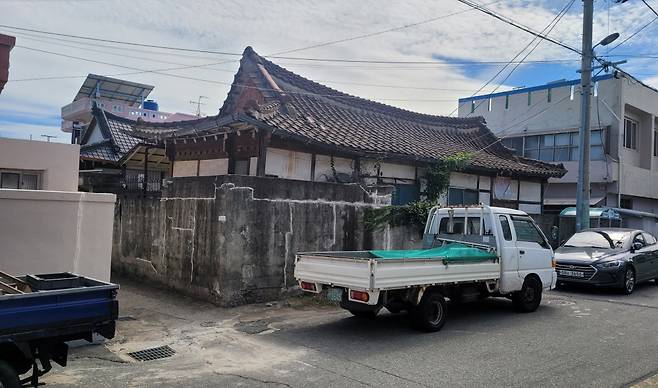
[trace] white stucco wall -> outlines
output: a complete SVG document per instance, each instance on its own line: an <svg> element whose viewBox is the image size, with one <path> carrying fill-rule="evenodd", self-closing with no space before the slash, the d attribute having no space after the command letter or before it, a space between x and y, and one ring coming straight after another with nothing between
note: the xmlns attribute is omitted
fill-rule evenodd
<svg viewBox="0 0 658 388"><path fill-rule="evenodd" d="M219 159L215 159L199 160L199 170L198 172L199 176L207 176L224 175L228 174L228 158L223 158ZM184 171L190 172L189 168Z"/></svg>
<svg viewBox="0 0 658 388"><path fill-rule="evenodd" d="M199 160L186 160L184 161L174 161L173 166L173 171L172 176L176 177L197 176L199 167Z"/></svg>
<svg viewBox="0 0 658 388"><path fill-rule="evenodd" d="M29 190L10 190L0 189L0 256L0 270L14 275L62 272L71 272L109 282L110 272L115 195L94 193Z"/></svg>
<svg viewBox="0 0 658 388"><path fill-rule="evenodd" d="M265 171L265 175L273 175L280 178L291 179L304 180L311 181L311 165L312 155L308 153L275 148L268 148L267 153ZM252 160L251 165L255 164Z"/></svg>
<svg viewBox="0 0 658 388"><path fill-rule="evenodd" d="M38 171L41 175L41 189L45 190L66 191L77 191L78 187L79 159L79 145L15 139L0 138L0 169L8 169Z"/></svg>

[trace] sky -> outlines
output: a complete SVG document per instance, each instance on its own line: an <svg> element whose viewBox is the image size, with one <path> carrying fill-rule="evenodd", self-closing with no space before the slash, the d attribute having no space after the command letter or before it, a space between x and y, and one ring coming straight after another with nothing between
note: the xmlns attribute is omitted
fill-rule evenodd
<svg viewBox="0 0 658 388"><path fill-rule="evenodd" d="M276 1L166 0L0 0L0 33L16 36L17 44L10 56L10 79L0 97L0 137L45 139L40 135L58 136L53 141L68 142L71 136L60 131L60 108L71 102L88 72L156 86L149 97L156 99L162 111L194 113L196 107L189 102L204 95L202 112L207 115L217 114L239 65L239 56L155 49L49 35L12 29L16 27L111 40L240 54L248 45L261 55L288 52L280 55L307 59L271 58L276 63L298 74L350 94L411 110L436 115L449 115L456 109L458 98L471 96L508 62L533 40L532 35L466 6L456 0L426 1L358 0L280 0ZM658 87L658 62L646 56L658 56L658 20L617 48L610 49L654 19L655 15L639 0L618 4L613 0L595 0L594 42L613 32L622 34L618 41L596 52L600 55L633 55L613 58L629 60L622 68L649 84ZM540 84L556 80L578 78L579 59L577 54L549 42L542 42L506 80L509 68L478 94ZM476 0L497 12L536 30L544 30L569 0ZM580 50L582 27L582 1L577 0L550 33L550 37ZM318 61L308 59L339 59L381 61L428 62L420 64L398 63L353 63ZM192 65L198 67L153 73L143 71ZM303 50L299 49L339 40L343 41ZM647 1L658 10L658 0Z"/></svg>

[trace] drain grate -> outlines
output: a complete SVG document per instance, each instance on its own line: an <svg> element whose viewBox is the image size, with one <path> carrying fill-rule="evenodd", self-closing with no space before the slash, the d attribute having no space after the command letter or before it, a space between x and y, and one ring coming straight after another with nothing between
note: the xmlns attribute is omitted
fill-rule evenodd
<svg viewBox="0 0 658 388"><path fill-rule="evenodd" d="M129 356L138 361L149 361L171 357L176 353L173 349L168 346L163 346L161 347L151 348L133 352L128 353Z"/></svg>

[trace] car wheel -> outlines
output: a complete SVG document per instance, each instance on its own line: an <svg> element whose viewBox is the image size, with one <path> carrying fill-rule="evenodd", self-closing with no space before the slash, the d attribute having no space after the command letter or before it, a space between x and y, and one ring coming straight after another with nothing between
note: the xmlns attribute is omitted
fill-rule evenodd
<svg viewBox="0 0 658 388"><path fill-rule="evenodd" d="M540 281L533 277L527 277L524 282L521 290L512 294L513 305L518 312L526 313L533 312L538 308L541 302L542 294L542 285Z"/></svg>
<svg viewBox="0 0 658 388"><path fill-rule="evenodd" d="M629 295L633 293L636 283L636 275L635 271L632 267L628 267L626 270L624 277L624 284L622 290L623 294Z"/></svg>
<svg viewBox="0 0 658 388"><path fill-rule="evenodd" d="M430 292L425 294L418 306L414 307L411 312L411 316L413 324L417 329L428 332L435 332L440 330L444 326L447 316L447 304L445 298L439 292Z"/></svg>
<svg viewBox="0 0 658 388"><path fill-rule="evenodd" d="M8 364L8 363L4 361L0 361L0 388L18 388L21 386L19 376L12 366Z"/></svg>

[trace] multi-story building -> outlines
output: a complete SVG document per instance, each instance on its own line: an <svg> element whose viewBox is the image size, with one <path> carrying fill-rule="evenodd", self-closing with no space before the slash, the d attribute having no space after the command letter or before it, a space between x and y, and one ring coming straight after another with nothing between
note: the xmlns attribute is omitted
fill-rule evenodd
<svg viewBox="0 0 658 388"><path fill-rule="evenodd" d="M116 192L131 191L159 191L161 179L169 174L169 164L162 152L135 138L128 132L117 129L126 121L160 124L198 120L198 116L182 113L171 113L160 111L157 102L147 99L154 86L91 74L89 74L81 86L72 103L62 107L62 131L71 133L71 143L80 144L80 176L81 188L88 191ZM106 112L112 119L107 119Z"/></svg>
<svg viewBox="0 0 658 388"><path fill-rule="evenodd" d="M96 106L117 116L134 120L139 119L148 122L162 123L197 119L197 116L183 113L171 113L160 111L157 102L147 99L154 86L127 81L93 74L89 74L81 86L72 102L61 108L62 121L61 126L62 132L72 133L72 143L80 143L80 133L93 119L92 108Z"/></svg>
<svg viewBox="0 0 658 388"><path fill-rule="evenodd" d="M591 205L630 209L643 212L658 213L658 91L626 73L620 71L610 74L594 77L591 117L590 157ZM504 92L459 99L459 117L482 116L507 147L513 149L518 155L548 162L560 162L569 172L561 178L550 178L544 194L545 211L556 213L576 203L576 188L578 173L578 132L580 120L580 80L563 80L539 86L520 88ZM656 218L648 217L627 218L626 225L656 229Z"/></svg>

